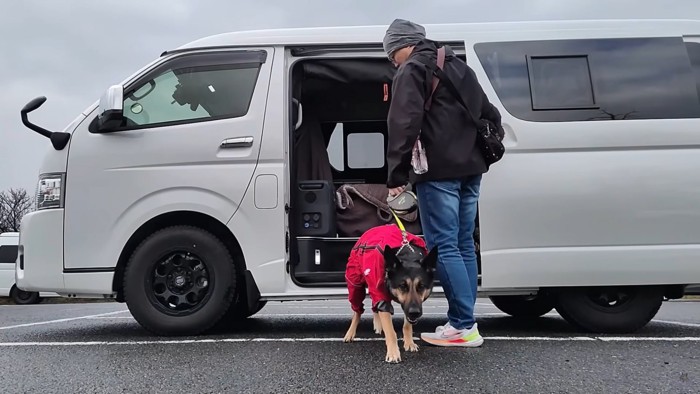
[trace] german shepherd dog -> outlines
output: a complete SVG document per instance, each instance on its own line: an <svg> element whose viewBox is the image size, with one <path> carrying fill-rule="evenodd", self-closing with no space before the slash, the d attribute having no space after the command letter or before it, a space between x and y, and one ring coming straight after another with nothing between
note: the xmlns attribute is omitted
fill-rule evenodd
<svg viewBox="0 0 700 394"><path fill-rule="evenodd" d="M413 338L413 326L422 315L422 303L428 299L432 292L437 259L437 248L433 248L429 253L422 239L409 233L403 233L396 225L390 224L375 227L364 233L353 247L346 268L346 279L351 307L354 312L350 326L344 338L344 342L350 342L354 340L363 310L366 287L372 300L373 324L375 333L380 335L384 333L387 351L385 362L397 363L402 360L392 319L393 313L392 301L400 304L404 314L403 334L404 350L415 352L419 349Z"/></svg>

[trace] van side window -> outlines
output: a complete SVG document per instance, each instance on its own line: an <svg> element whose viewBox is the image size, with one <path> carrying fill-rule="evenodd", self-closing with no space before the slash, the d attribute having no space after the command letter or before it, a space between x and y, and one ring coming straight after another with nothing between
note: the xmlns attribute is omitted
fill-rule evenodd
<svg viewBox="0 0 700 394"><path fill-rule="evenodd" d="M694 42L686 42L686 46L695 78L698 94L700 97L700 43Z"/></svg>
<svg viewBox="0 0 700 394"><path fill-rule="evenodd" d="M577 39L565 40L477 43L475 50L499 98L508 112L523 120L544 122L640 119L700 118L700 103L693 70L689 67L688 52L681 37L673 38Z"/></svg>
<svg viewBox="0 0 700 394"><path fill-rule="evenodd" d="M194 60L173 62L170 66L159 69L142 79L136 86L125 91L123 107L127 127L167 125L197 121L240 117L247 114L258 77L261 62L234 62L219 64L216 59L209 62Z"/></svg>
<svg viewBox="0 0 700 394"><path fill-rule="evenodd" d="M529 77L531 82L532 106L533 110L543 110L589 108L596 108L591 80L590 69L587 56L553 56L547 57L533 56L528 58Z"/></svg>
<svg viewBox="0 0 700 394"><path fill-rule="evenodd" d="M15 264L18 254L18 245L4 245L0 247L0 264Z"/></svg>

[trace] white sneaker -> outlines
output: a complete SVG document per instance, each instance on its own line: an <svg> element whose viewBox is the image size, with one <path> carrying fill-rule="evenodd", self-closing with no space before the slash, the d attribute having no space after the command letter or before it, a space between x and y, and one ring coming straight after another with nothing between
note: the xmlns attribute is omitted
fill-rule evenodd
<svg viewBox="0 0 700 394"><path fill-rule="evenodd" d="M459 330L453 328L448 324L438 327L435 333L421 333L421 339L430 344L437 346L480 347L484 341L480 334L476 322L472 328ZM438 331L442 326L442 330Z"/></svg>
<svg viewBox="0 0 700 394"><path fill-rule="evenodd" d="M451 323L450 325L449 320L445 325L437 326L435 330L435 333L439 333L446 329L451 328L452 328Z"/></svg>

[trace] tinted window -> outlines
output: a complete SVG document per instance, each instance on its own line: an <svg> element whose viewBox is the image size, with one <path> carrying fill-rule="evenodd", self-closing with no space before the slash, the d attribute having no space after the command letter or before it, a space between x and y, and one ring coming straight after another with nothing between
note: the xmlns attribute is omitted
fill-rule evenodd
<svg viewBox="0 0 700 394"><path fill-rule="evenodd" d="M700 43L690 42L685 44L686 45L692 68L694 73L698 94L700 97Z"/></svg>
<svg viewBox="0 0 700 394"><path fill-rule="evenodd" d="M685 46L681 38L636 38L632 39L596 39L482 43L474 47L499 98L510 113L519 118L534 121L569 121L678 118L700 117L700 102Z"/></svg>
<svg viewBox="0 0 700 394"><path fill-rule="evenodd" d="M18 245L4 245L0 247L0 264L15 264L18 254Z"/></svg>
<svg viewBox="0 0 700 394"><path fill-rule="evenodd" d="M150 75L136 87L126 92L123 104L124 116L127 120L127 126L148 126L200 120L240 117L246 115L248 111L258 77L260 63L251 62L244 64L233 62L226 64L195 64L179 61Z"/></svg>

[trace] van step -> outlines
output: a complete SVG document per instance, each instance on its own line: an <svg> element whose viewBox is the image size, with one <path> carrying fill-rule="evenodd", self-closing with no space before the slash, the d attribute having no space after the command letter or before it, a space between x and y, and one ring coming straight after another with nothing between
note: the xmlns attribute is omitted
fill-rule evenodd
<svg viewBox="0 0 700 394"><path fill-rule="evenodd" d="M351 251L358 239L357 237L320 237L306 236L297 238L299 260L298 264L292 267L292 275L299 285L338 287L345 287L345 269ZM481 274L479 274L479 286L481 283ZM440 285L436 277L436 286Z"/></svg>

